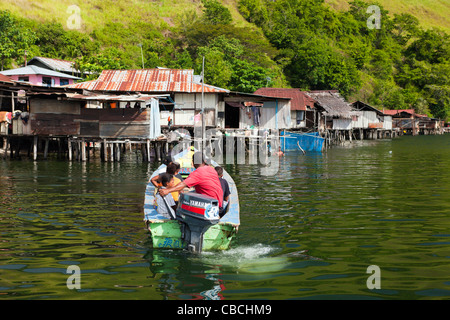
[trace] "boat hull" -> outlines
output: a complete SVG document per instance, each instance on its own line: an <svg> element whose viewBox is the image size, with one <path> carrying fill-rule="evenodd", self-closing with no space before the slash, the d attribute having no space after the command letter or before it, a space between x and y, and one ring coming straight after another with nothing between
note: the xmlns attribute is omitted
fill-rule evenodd
<svg viewBox="0 0 450 320"><path fill-rule="evenodd" d="M148 229L151 234L152 242L154 248L186 249L186 244L182 241L180 224L176 219L163 222L154 222L148 224ZM223 224L217 224L210 227L203 235L203 250L208 251L227 250L236 234L237 228L231 225Z"/></svg>

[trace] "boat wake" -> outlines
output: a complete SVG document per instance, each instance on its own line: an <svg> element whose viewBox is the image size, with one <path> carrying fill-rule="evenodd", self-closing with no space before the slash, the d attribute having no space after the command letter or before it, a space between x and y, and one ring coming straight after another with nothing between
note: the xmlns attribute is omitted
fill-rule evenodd
<svg viewBox="0 0 450 320"><path fill-rule="evenodd" d="M257 244L252 246L242 246L234 248L220 252L220 255L226 258L230 258L234 260L243 261L251 260L260 258L265 257L279 250L274 247L267 245L261 244Z"/></svg>
<svg viewBox="0 0 450 320"><path fill-rule="evenodd" d="M261 244L256 244L251 246L242 246L219 252L203 252L201 256L202 262L210 265L214 265L218 267L223 271L230 271L232 270L239 273L259 273L274 272L283 269L289 260L285 257L272 256L280 250L272 246Z"/></svg>

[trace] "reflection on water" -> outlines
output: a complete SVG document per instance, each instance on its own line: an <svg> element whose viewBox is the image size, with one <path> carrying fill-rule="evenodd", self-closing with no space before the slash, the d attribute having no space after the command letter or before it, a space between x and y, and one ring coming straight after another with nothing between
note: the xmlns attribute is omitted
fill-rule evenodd
<svg viewBox="0 0 450 320"><path fill-rule="evenodd" d="M450 201L450 135L407 137L391 140L356 142L318 154L287 153L281 161L277 176L261 176L258 166L244 165L224 165L237 184L241 202L241 228L230 250L192 255L182 251L152 249L143 222L144 191L148 178L156 167L130 160L120 163L69 163L61 161L0 161L0 299L330 299L448 299L450 295ZM66 285L67 269L72 264L81 268L81 290L69 290ZM368 278L367 269L369 265L378 265L381 271L381 290L368 290L366 283Z"/></svg>

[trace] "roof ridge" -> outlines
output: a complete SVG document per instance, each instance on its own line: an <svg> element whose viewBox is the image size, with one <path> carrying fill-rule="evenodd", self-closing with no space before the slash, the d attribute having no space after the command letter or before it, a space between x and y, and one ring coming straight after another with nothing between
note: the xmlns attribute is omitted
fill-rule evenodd
<svg viewBox="0 0 450 320"><path fill-rule="evenodd" d="M3 74L7 76L16 75L22 75L31 74L28 72L20 73L22 68L23 69L31 69L36 74L52 76L64 78L77 79L81 79L78 77L74 77L70 75L57 71L44 68L33 65L27 65L27 66L19 68L6 70L2 71Z"/></svg>

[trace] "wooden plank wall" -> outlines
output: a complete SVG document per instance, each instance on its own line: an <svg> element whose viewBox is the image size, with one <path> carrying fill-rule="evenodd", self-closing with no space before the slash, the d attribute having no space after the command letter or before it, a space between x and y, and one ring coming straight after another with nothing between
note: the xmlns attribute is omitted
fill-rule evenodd
<svg viewBox="0 0 450 320"><path fill-rule="evenodd" d="M125 139L136 138L147 138L149 134L150 118L150 113L145 109L124 108L116 109L98 109L84 108L84 103L76 101L59 100L51 99L33 99L30 104L30 111L31 133L37 135L62 136L73 136L103 138L121 138Z"/></svg>

